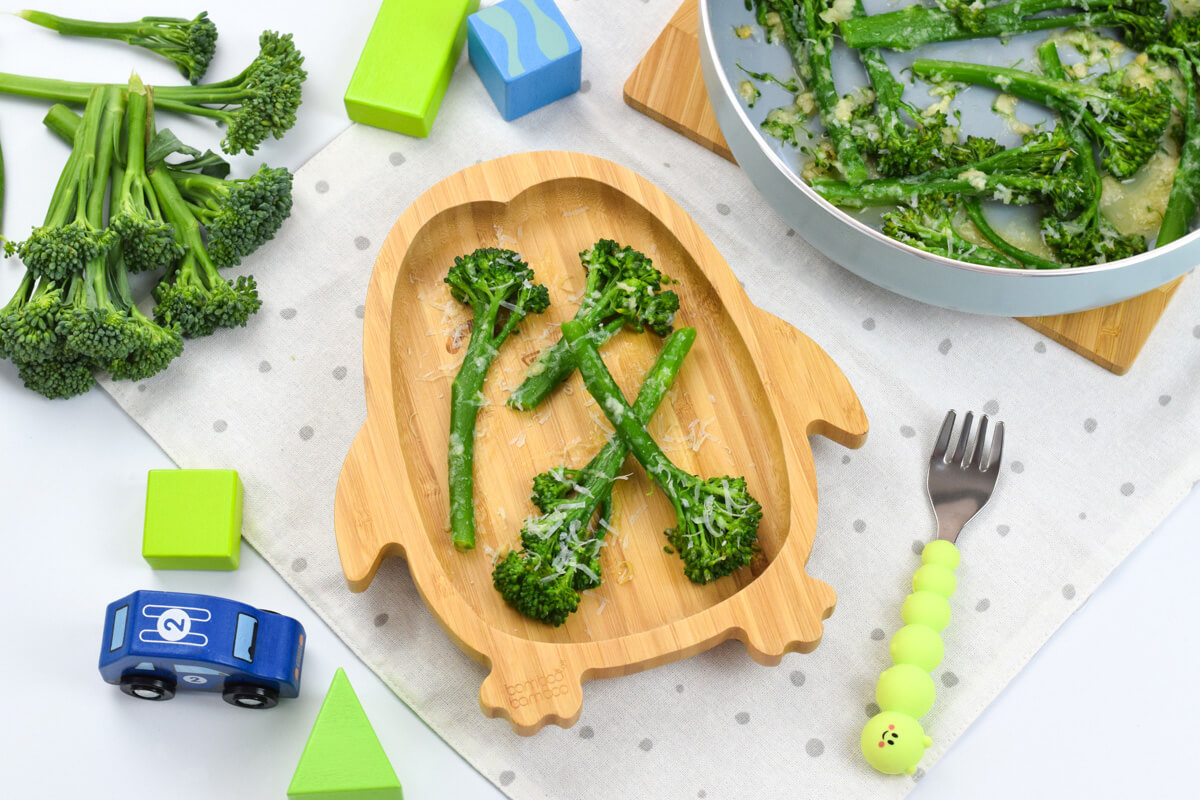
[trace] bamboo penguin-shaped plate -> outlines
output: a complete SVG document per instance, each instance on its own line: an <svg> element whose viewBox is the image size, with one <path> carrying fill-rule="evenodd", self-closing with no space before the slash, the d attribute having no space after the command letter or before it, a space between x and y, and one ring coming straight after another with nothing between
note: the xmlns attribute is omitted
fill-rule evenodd
<svg viewBox="0 0 1200 800"><path fill-rule="evenodd" d="M364 362L367 417L345 460L336 493L335 526L342 567L351 590L365 591L386 556L404 557L423 600L445 631L465 652L490 669L479 693L484 714L507 719L518 733L528 736L550 722L567 728L580 716L583 680L628 674L690 656L736 637L761 664L777 664L786 652L813 650L836 600L831 587L805 573L817 525L817 484L808 436L819 434L852 448L865 442L868 421L849 382L823 350L798 330L752 305L725 261L690 217L662 191L628 169L590 155L534 151L471 166L432 187L405 211L382 246L371 278L364 321ZM512 412L503 402L537 352L559 338L558 325L573 315L584 283L578 253L602 237L642 250L679 283L678 325L697 328L697 341L649 429L677 465L700 476L742 475L765 509L759 535L762 551L749 568L703 587L686 580L678 555L666 553L664 531L674 525L672 505L630 458L614 492L615 518L602 557L603 584L585 595L577 612L560 628L529 620L508 607L491 585L492 560L517 543L534 475L561 464L582 466L612 431L576 374L534 412ZM470 312L453 300L442 280L454 257L485 246L510 248L522 254L551 293L551 309L529 319L503 347L490 372L478 421L475 463L477 547L457 552L450 542L446 485L450 387L469 336ZM622 332L601 350L626 397L633 398L661 343L654 335Z"/></svg>

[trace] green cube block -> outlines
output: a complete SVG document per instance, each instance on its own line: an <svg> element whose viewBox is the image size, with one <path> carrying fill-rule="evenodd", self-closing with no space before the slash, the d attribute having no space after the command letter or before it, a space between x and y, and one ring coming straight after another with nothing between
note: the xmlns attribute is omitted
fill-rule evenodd
<svg viewBox="0 0 1200 800"><path fill-rule="evenodd" d="M416 137L428 136L466 38L466 17L478 8L479 0L384 0L344 97L345 106L350 119Z"/></svg>
<svg viewBox="0 0 1200 800"><path fill-rule="evenodd" d="M150 470L148 478L142 555L153 568L160 569L234 570L238 567L240 554L243 490L238 474L233 470Z"/></svg>

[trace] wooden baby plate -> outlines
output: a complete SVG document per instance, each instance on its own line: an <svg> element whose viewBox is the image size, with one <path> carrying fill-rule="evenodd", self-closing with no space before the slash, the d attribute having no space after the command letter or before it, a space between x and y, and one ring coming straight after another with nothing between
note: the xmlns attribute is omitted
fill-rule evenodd
<svg viewBox="0 0 1200 800"><path fill-rule="evenodd" d="M824 351L798 330L752 305L723 258L689 216L661 190L627 169L596 157L570 152L534 152L509 156L467 168L432 187L406 210L383 243L368 290L363 341L367 418L345 460L336 493L335 526L341 562L351 590L366 590L384 557L403 556L425 603L449 636L468 654L491 669L480 690L480 705L487 717L505 717L519 734L530 735L549 722L568 727L580 716L583 680L628 674L696 654L732 637L742 641L755 661L776 665L785 653L814 649L836 601L830 586L805 574L817 524L817 483L807 436L819 434L852 448L865 442L868 422L852 387ZM615 517L602 558L603 584L585 594L578 611L560 628L527 619L506 605L491 584L492 563L518 541L533 476L558 465L583 466L612 431L576 374L535 411L510 411L503 402L538 352L559 338L558 324L574 315L585 277L577 255L603 237L637 248L678 281L681 308L675 325L697 328L697 341L649 429L676 465L699 476L743 475L764 509L759 535L762 552L750 567L702 587L685 579L679 556L664 552L664 531L674 525L672 505L630 458L614 491ZM475 462L477 545L471 552L455 551L448 532L447 461L450 387L469 337L470 311L454 301L442 280L454 258L480 247L506 247L521 253L551 292L552 308L523 322L522 331L504 345L489 374L478 424ZM621 332L602 351L625 396L632 398L662 343L653 334Z"/></svg>

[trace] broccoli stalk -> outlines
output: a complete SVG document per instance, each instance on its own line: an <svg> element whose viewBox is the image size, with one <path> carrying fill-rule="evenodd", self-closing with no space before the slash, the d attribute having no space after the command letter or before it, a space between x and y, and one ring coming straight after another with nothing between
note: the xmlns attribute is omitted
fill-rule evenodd
<svg viewBox="0 0 1200 800"><path fill-rule="evenodd" d="M1030 269L1059 269L1063 266L1056 262L1048 260L1020 248L1012 244L1005 239L993 228L984 215L980 201L977 197L963 199L964 205L968 218L972 221L983 236L996 250L1012 259L1019 266Z"/></svg>
<svg viewBox="0 0 1200 800"><path fill-rule="evenodd" d="M639 252L603 238L579 255L586 273L585 290L574 318L588 326L590 335L599 347L625 326L639 332L648 327L659 336L667 336L680 302L675 291L662 291L662 285L672 280L652 266L651 260ZM524 380L509 396L507 403L511 408L526 410L535 408L576 369L570 349L562 339L543 351L529 369Z"/></svg>
<svg viewBox="0 0 1200 800"><path fill-rule="evenodd" d="M841 33L847 45L854 48L875 47L904 50L931 43L989 37L1007 38L1022 33L1069 27L1120 28L1131 46L1139 50L1160 39L1166 28L1166 6L1158 0L1020 0L990 5L959 1L941 3L943 8L912 5L896 11L846 20L841 23ZM1061 10L1071 13L1037 16L1046 12Z"/></svg>
<svg viewBox="0 0 1200 800"><path fill-rule="evenodd" d="M748 564L756 551L758 526L762 515L762 507L747 491L745 479L725 477L702 479L677 468L662 451L624 399L593 342L588 339L586 326L576 321L568 321L562 325L563 335L574 353L585 385L616 429L616 433L674 505L678 525L666 533L669 543L682 557L685 575L695 583L704 584L723 577Z"/></svg>
<svg viewBox="0 0 1200 800"><path fill-rule="evenodd" d="M146 17L133 22L99 22L67 18L36 10L22 10L16 16L66 36L101 38L120 41L152 51L170 60L192 84L196 84L203 76L215 52L217 30L204 11L192 20L169 17Z"/></svg>
<svg viewBox="0 0 1200 800"><path fill-rule="evenodd" d="M245 257L272 238L290 214L292 206L292 174L285 169L262 166L249 179L229 179L191 170L191 165L202 166L208 162L206 157L179 166L165 165L196 219L205 226L207 250L214 264L220 268L237 265ZM133 125L147 122L145 88L135 75L129 90L129 163L124 179L113 184L121 189L113 209L121 210L109 223L120 236L129 270L135 272L171 267L182 254L171 227L163 221L158 202L145 169L145 129ZM47 114L45 124L61 136L72 136L79 123L79 116L63 105L54 105ZM187 152L198 155L198 151L184 147Z"/></svg>
<svg viewBox="0 0 1200 800"><path fill-rule="evenodd" d="M1168 89L1160 84L1154 90L1122 84L1113 74L1103 76L1094 84L1055 79L1015 69L958 62L918 59L912 65L913 73L928 80L955 81L987 86L1053 108L1058 108L1065 118L1082 126L1094 141L1102 147L1102 161L1111 173L1119 179L1129 178L1141 168L1157 150L1170 118L1172 104Z"/></svg>
<svg viewBox="0 0 1200 800"><path fill-rule="evenodd" d="M294 125L301 100L301 88L307 74L302 67L303 57L293 44L291 35L267 31L260 36L260 52L251 64L237 76L221 82L191 86L162 86L153 88L154 105L157 110L209 118L226 126L226 134L221 144L225 152L253 154L269 134L278 140ZM47 99L67 103L84 103L93 89L93 84L0 73L0 93Z"/></svg>
<svg viewBox="0 0 1200 800"><path fill-rule="evenodd" d="M528 617L558 626L579 606L579 592L597 586L601 579L599 552L611 519L611 494L616 477L629 451L620 438L613 436L582 470L559 469L540 474L534 480L534 501L543 515L526 519L521 531L522 549L510 551L493 569L493 585L509 605ZM642 424L647 424L674 381L697 334L691 327L672 332L643 383L632 411ZM594 527L589 527L598 509L600 518Z"/></svg>
<svg viewBox="0 0 1200 800"><path fill-rule="evenodd" d="M1179 163L1156 242L1158 248L1182 238L1189 232L1200 201L1200 103L1197 90L1197 74L1200 70L1200 59L1195 48L1200 41L1200 17L1177 17L1172 33L1173 38L1179 45L1190 44L1189 49L1161 48L1155 54L1171 58L1177 64L1185 86L1184 137ZM1188 27L1196 29L1184 32ZM1188 40L1185 36L1195 36Z"/></svg>
<svg viewBox="0 0 1200 800"><path fill-rule="evenodd" d="M1021 147L1001 151L971 163L942 168L911 177L871 180L854 187L846 182L823 179L814 180L812 186L824 198L837 205L854 208L887 205L913 204L923 198L958 196L997 198L1011 204L1046 203L1064 215L1076 212L1080 209L1084 194L1078 178L1072 171L1061 168L1076 156L1065 133L1056 130L1031 136Z"/></svg>
<svg viewBox="0 0 1200 800"><path fill-rule="evenodd" d="M104 87L97 87L91 91L82 121L76 131L71 154L61 174L42 226L34 229L29 238L17 246L16 251L28 269L39 277L62 282L81 269L87 261L102 254L110 243L111 235L89 220L87 214L88 195L93 183L108 177L96 175L96 152L101 120L107 103L113 100L113 91Z"/></svg>
<svg viewBox="0 0 1200 800"><path fill-rule="evenodd" d="M551 304L546 286L533 283L534 272L514 251L482 247L469 255L457 257L445 279L455 300L470 306L474 315L471 337L458 373L452 383L448 465L451 531L453 544L462 551L475 546L474 487L473 475L475 424L483 400L482 391L487 372L503 344L527 315L545 311Z"/></svg>
<svg viewBox="0 0 1200 800"><path fill-rule="evenodd" d="M235 281L226 281L221 277L201 235L199 222L179 190L169 170L160 163L151 166L149 178L165 218L173 227L177 242L185 254L154 288L154 297L157 302L154 312L156 321L164 327L178 330L186 337L208 336L219 327L245 326L248 320L261 306L255 281L252 276L238 276Z"/></svg>
<svg viewBox="0 0 1200 800"><path fill-rule="evenodd" d="M114 172L109 226L119 238L125 267L133 272L157 271L172 267L182 255L182 247L176 242L174 230L165 221L146 172L146 150L150 108L147 89L135 74L130 81L127 95L125 164L119 173ZM74 114L60 105L47 114L47 125L53 128L61 127L58 118L68 115L73 118Z"/></svg>
<svg viewBox="0 0 1200 800"><path fill-rule="evenodd" d="M1118 260L1136 255L1146 250L1146 239L1137 235L1122 235L1108 218L1101 212L1102 184L1089 137L1082 127L1074 123L1070 107L1052 98L1050 107L1059 112L1077 154L1073 164L1087 193L1087 204L1083 211L1071 220L1052 215L1044 218L1042 224L1042 234L1045 241L1054 251L1059 261L1068 266L1086 266ZM1053 41L1047 41L1038 48L1039 61L1046 76L1056 80L1068 80L1059 56L1057 46Z"/></svg>

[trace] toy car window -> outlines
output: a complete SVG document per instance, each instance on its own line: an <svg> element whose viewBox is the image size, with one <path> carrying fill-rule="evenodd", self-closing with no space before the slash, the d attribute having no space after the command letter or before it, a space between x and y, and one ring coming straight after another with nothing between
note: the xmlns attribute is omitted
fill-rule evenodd
<svg viewBox="0 0 1200 800"><path fill-rule="evenodd" d="M250 615L239 612L235 638L233 654L235 658L253 664L257 632L257 619Z"/></svg>
<svg viewBox="0 0 1200 800"><path fill-rule="evenodd" d="M110 644L109 652L115 651L122 647L124 643L129 606L125 605L117 609L114 613L112 634Z"/></svg>

